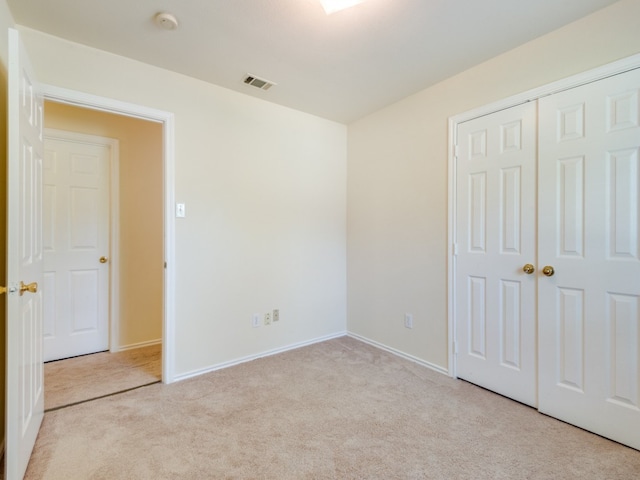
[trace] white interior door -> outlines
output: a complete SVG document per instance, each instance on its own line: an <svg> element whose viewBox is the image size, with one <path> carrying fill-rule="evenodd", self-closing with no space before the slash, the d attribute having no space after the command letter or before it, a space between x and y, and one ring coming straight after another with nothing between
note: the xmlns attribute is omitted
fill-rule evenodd
<svg viewBox="0 0 640 480"><path fill-rule="evenodd" d="M43 147L42 136L43 102L17 31L9 28L8 109L8 246L7 250L9 294L7 300L7 354L5 479L10 480L23 478L43 416L42 299L42 294L37 286L42 284L42 246L41 223L42 159ZM32 286L28 289L22 287L22 283Z"/></svg>
<svg viewBox="0 0 640 480"><path fill-rule="evenodd" d="M457 376L530 405L536 406L536 276L523 272L523 265L536 265L535 237L536 107L534 101L460 124L458 128L456 228L457 233L455 301L458 354L457 358Z"/></svg>
<svg viewBox="0 0 640 480"><path fill-rule="evenodd" d="M541 263L554 267L555 273L550 277L541 276L539 282L539 367L540 411L639 449L640 445L640 255L639 232L640 210L640 69L540 99L539 259Z"/></svg>
<svg viewBox="0 0 640 480"><path fill-rule="evenodd" d="M45 134L43 236L44 258L44 360L48 361L107 350L109 346L109 228L110 219L109 202L110 142L97 143L77 136L49 130Z"/></svg>

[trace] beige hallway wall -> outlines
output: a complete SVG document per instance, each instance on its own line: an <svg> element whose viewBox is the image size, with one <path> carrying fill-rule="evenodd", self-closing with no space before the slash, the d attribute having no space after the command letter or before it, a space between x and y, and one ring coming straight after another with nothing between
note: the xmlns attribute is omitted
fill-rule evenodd
<svg viewBox="0 0 640 480"><path fill-rule="evenodd" d="M605 9L479 65L349 125L348 177L348 328L355 333L414 356L437 367L448 368L447 295L447 179L448 158L447 131L448 117L604 64L640 52L640 1L623 0ZM403 327L404 312L414 313L414 327L411 331Z"/></svg>
<svg viewBox="0 0 640 480"><path fill-rule="evenodd" d="M117 261L120 271L120 283L119 287L120 311L115 313L113 319L119 319L119 337L115 343L122 348L160 340L162 336L163 286L163 187L162 124L46 101L45 106L45 127L118 139L119 143L120 239L119 257L111 260Z"/></svg>

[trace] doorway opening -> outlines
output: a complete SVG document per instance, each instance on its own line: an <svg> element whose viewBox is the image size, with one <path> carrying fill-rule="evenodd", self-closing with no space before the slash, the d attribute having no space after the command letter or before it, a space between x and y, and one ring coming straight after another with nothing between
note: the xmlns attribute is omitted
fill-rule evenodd
<svg viewBox="0 0 640 480"><path fill-rule="evenodd" d="M45 126L54 128L120 139L119 205L119 259L115 259L120 269L120 284L112 288L120 306L111 316L118 328L111 329L110 351L114 352L161 344L162 383L173 382L174 333L174 220L172 215L174 199L174 185L173 114L167 112L65 89L44 85L43 89L46 103ZM138 141L134 138L137 133L146 140ZM149 288L143 296L140 291L145 289ZM141 323L142 316L149 320ZM130 271L125 280L125 270Z"/></svg>
<svg viewBox="0 0 640 480"><path fill-rule="evenodd" d="M45 361L107 350L114 352L162 343L163 224L162 205L162 125L155 122L46 101L45 106L45 165L44 172L46 208L42 214L45 222L44 239L45 283L52 283L44 302ZM48 307L56 306L58 316L46 311ZM111 145L104 145L111 138Z"/></svg>
<svg viewBox="0 0 640 480"><path fill-rule="evenodd" d="M43 247L45 293L43 307L44 358L45 364L45 411L160 381L161 369L163 270L163 191L162 124L46 100L44 106ZM102 372L101 381L88 373L93 369Z"/></svg>

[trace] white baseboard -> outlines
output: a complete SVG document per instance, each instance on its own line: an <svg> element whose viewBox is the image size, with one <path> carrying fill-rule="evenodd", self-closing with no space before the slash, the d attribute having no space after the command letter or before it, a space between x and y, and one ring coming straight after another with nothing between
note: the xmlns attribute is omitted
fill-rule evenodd
<svg viewBox="0 0 640 480"><path fill-rule="evenodd" d="M347 336L363 342L380 349L402 358L413 362L430 369L442 374L449 376L449 371L445 368L418 358L398 350L375 341L351 332L347 332Z"/></svg>
<svg viewBox="0 0 640 480"><path fill-rule="evenodd" d="M449 376L449 371L445 368L418 358L393 348L351 332L339 332L337 333L312 339L307 341L301 342L243 357L211 366L174 376L174 381L180 381L218 370L234 366L261 358L275 355L332 339L347 336L385 351L404 359L408 360L442 374Z"/></svg>
<svg viewBox="0 0 640 480"><path fill-rule="evenodd" d="M162 344L162 339L157 339L155 340L145 341L118 347L110 350L112 353L140 348L155 345Z"/></svg>
<svg viewBox="0 0 640 480"><path fill-rule="evenodd" d="M316 338L306 341L293 344L287 346L266 351L256 354L243 357L237 359L196 370L191 371L183 374L176 375L173 380L178 381L184 380L201 375L247 362L297 349L303 347L348 335L346 331L342 331L334 334Z"/></svg>

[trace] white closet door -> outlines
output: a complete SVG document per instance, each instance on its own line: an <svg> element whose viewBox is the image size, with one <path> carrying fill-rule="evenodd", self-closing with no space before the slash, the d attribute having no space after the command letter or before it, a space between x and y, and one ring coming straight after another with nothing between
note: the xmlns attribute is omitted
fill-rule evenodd
<svg viewBox="0 0 640 480"><path fill-rule="evenodd" d="M455 312L458 349L457 362L457 376L532 406L536 406L536 274L527 274L522 270L525 264L536 265L535 247L536 231L535 203L536 175L536 104L532 102L463 123L458 128L456 232L457 239Z"/></svg>
<svg viewBox="0 0 640 480"><path fill-rule="evenodd" d="M640 261L639 233L640 69L630 72L544 98L539 101L540 138L539 173L539 263L554 267L553 277L539 276L539 411L640 449Z"/></svg>

